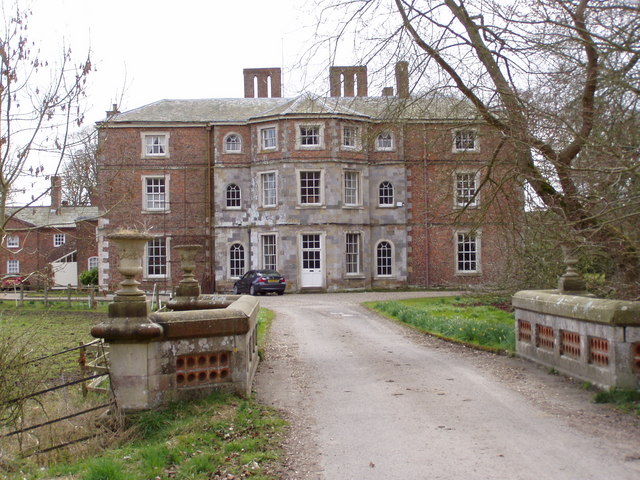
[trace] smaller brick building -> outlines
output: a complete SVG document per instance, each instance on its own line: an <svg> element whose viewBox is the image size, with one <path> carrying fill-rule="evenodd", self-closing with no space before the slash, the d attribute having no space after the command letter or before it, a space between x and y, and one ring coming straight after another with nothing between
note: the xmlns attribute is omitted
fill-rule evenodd
<svg viewBox="0 0 640 480"><path fill-rule="evenodd" d="M7 212L10 217L5 228L7 233L3 240L0 250L0 275L13 274L31 275L30 282L33 287L42 287L47 277L51 287L79 286L78 276L81 272L98 266L98 254L96 238L99 211L97 207L89 206L69 206L62 202L61 177L52 177L52 201L50 206L7 207Z"/></svg>

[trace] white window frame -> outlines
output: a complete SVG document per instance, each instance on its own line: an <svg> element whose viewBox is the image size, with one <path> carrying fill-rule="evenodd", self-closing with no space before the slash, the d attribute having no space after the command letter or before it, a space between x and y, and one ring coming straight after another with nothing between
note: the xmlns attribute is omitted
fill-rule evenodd
<svg viewBox="0 0 640 480"><path fill-rule="evenodd" d="M324 203L324 170L318 169L301 169L296 171L298 205L304 207L313 207L322 206ZM318 202L314 202L302 201L306 199L303 194L303 183L302 176L307 173L315 173L319 174L318 197Z"/></svg>
<svg viewBox="0 0 640 480"><path fill-rule="evenodd" d="M142 175L142 212L165 213L170 212L170 175ZM148 181L152 180L163 180L164 184L164 201L162 207L149 207L149 199L148 195L159 195L159 194L148 191Z"/></svg>
<svg viewBox="0 0 640 480"><path fill-rule="evenodd" d="M141 158L169 158L169 150L170 132L162 132L146 131L140 133L141 137L142 150L141 154ZM151 139L153 137L163 138L164 142L165 143L157 144L162 147L164 151L161 153L157 153L149 152L149 144L147 139Z"/></svg>
<svg viewBox="0 0 640 480"><path fill-rule="evenodd" d="M362 206L362 176L360 171L347 169L343 171L343 202L345 207L357 207ZM355 186L350 183L355 177Z"/></svg>
<svg viewBox="0 0 640 480"><path fill-rule="evenodd" d="M229 248L228 253L228 266L229 278L233 279L237 279L242 277L247 270L247 249L243 243L237 242L233 242ZM234 247L240 247L242 254L242 258L237 258L233 255L238 251L237 248L234 252ZM235 271L239 268L239 262L241 262L241 273L238 275L234 275Z"/></svg>
<svg viewBox="0 0 640 480"><path fill-rule="evenodd" d="M278 129L276 125L269 125L261 127L258 131L260 150L263 151L274 151L278 149ZM271 136L267 136L267 132L271 132L269 131L273 131L273 145L270 144ZM269 142L266 141L269 140Z"/></svg>
<svg viewBox="0 0 640 480"><path fill-rule="evenodd" d="M324 129L325 131L324 123L296 123L296 149L303 150L319 150L324 149ZM304 129L317 129L316 134L303 134ZM306 138L308 140L313 138L317 139L317 143L304 143Z"/></svg>
<svg viewBox="0 0 640 480"><path fill-rule="evenodd" d="M460 230L454 232L454 258L456 275L476 275L481 274L481 231L477 231L473 232L468 230ZM467 250L466 244L470 244L469 237L473 236L473 249ZM475 268L460 268L462 262L462 264L468 263L470 267L472 262ZM465 254L469 254L469 258L459 257ZM463 250L460 249L462 245Z"/></svg>
<svg viewBox="0 0 640 480"><path fill-rule="evenodd" d="M344 150L351 150L356 151L361 149L361 142L360 127L352 125L343 125L342 129L341 144L341 148ZM347 143L348 139L353 142L353 144ZM347 130L351 132L350 134L347 134Z"/></svg>
<svg viewBox="0 0 640 480"><path fill-rule="evenodd" d="M393 132L390 130L384 130L377 135L375 141L375 151L393 151L395 147L395 140ZM389 143L389 145L386 145L387 140ZM388 139L385 137L388 136Z"/></svg>
<svg viewBox="0 0 640 480"><path fill-rule="evenodd" d="M16 259L9 259L6 266L7 268L7 274L19 274L20 272L20 261Z"/></svg>
<svg viewBox="0 0 640 480"><path fill-rule="evenodd" d="M90 270L94 268L99 268L99 257L97 256L92 256L87 259L87 264L88 270Z"/></svg>
<svg viewBox="0 0 640 480"><path fill-rule="evenodd" d="M380 182L378 186L378 206L382 208L390 208L395 206L395 189L392 182L387 180L383 180L385 181ZM388 184L390 188L385 188L386 192L390 189L391 193L390 197L390 202L386 203L382 202L383 198L385 199L389 199L389 195L383 195L383 184Z"/></svg>
<svg viewBox="0 0 640 480"><path fill-rule="evenodd" d="M53 245L54 247L58 247L63 246L66 242L66 235L63 233L54 233L53 238Z"/></svg>
<svg viewBox="0 0 640 480"><path fill-rule="evenodd" d="M266 233L264 234L260 234L260 263L261 269L270 269L277 270L278 262L278 239L276 233ZM266 243L265 239L273 239L273 243ZM267 251L267 249L272 249L272 251Z"/></svg>
<svg viewBox="0 0 640 480"><path fill-rule="evenodd" d="M480 172L471 170L456 170L453 175L453 196L454 208L458 209L463 208L474 208L480 206L480 193L478 189L480 177ZM465 179L460 177L473 178L473 186L471 187Z"/></svg>
<svg viewBox="0 0 640 480"><path fill-rule="evenodd" d="M171 266L170 257L170 237L166 236L158 236L149 241L145 246L145 254L143 263L144 265L144 279L163 279L170 278L170 264ZM149 273L150 266L149 261L150 254L149 250L151 242L154 242L158 240L164 240L165 254L164 273L156 274L158 273Z"/></svg>
<svg viewBox="0 0 640 480"><path fill-rule="evenodd" d="M265 172L261 172L259 175L260 203L262 208L273 208L277 206L278 200L278 175L276 171L269 171ZM266 201L272 199L267 197L268 191L265 186L266 178L273 176L274 185L273 186L273 203Z"/></svg>
<svg viewBox="0 0 640 480"><path fill-rule="evenodd" d="M233 154L242 154L243 140L241 135L235 132L229 132L224 138L223 147L224 153ZM237 141L231 141L235 137Z"/></svg>
<svg viewBox="0 0 640 480"><path fill-rule="evenodd" d="M452 151L453 153L470 152L479 152L480 150L478 133L477 129L473 128L461 128L453 130L452 134L453 140ZM474 147L464 146L469 142L470 138L462 138L462 135L472 134L473 146Z"/></svg>
<svg viewBox="0 0 640 480"><path fill-rule="evenodd" d="M382 239L375 243L373 257L375 262L374 267L374 277L379 278L390 278L394 276L395 272L395 250L393 242L386 239ZM390 250L390 258L389 256L390 265L388 265L390 272L388 273L380 273L381 268L386 268L386 265L382 266L380 263L380 259L378 255L379 250L381 243L388 243Z"/></svg>
<svg viewBox="0 0 640 480"><path fill-rule="evenodd" d="M356 231L351 232L346 232L345 237L345 276L361 276L363 272L363 250L362 252L363 244L363 237L362 232Z"/></svg>
<svg viewBox="0 0 640 480"><path fill-rule="evenodd" d="M242 208L242 191L240 187L237 183L229 183L225 188L225 208L229 210L238 210ZM238 190L234 190L234 192L237 192L237 196L230 196L231 188L234 187ZM230 202L234 203L237 202L237 205L230 205Z"/></svg>
<svg viewBox="0 0 640 480"><path fill-rule="evenodd" d="M20 237L17 235L7 235L6 238L6 247L11 249L16 248L20 248Z"/></svg>

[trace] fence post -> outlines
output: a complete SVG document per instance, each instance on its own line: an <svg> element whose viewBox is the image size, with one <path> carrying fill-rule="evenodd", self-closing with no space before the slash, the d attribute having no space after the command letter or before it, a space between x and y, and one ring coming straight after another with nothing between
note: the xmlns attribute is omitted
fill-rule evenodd
<svg viewBox="0 0 640 480"><path fill-rule="evenodd" d="M20 305L23 306L24 304L24 284L21 284L20 287Z"/></svg>
<svg viewBox="0 0 640 480"><path fill-rule="evenodd" d="M95 298L96 291L95 287L91 286L90 289L90 308L92 309L96 309L97 307L97 302Z"/></svg>
<svg viewBox="0 0 640 480"><path fill-rule="evenodd" d="M49 288L48 281L45 282L44 293L44 307L47 307L48 305L48 294Z"/></svg>
<svg viewBox="0 0 640 480"><path fill-rule="evenodd" d="M71 306L71 287L72 289L70 282L67 287L68 288L67 293L67 304L70 309Z"/></svg>
<svg viewBox="0 0 640 480"><path fill-rule="evenodd" d="M80 346L79 355L79 360L78 360L80 368L80 372L81 378L84 378L86 374L86 347L83 342L79 342ZM88 390L86 382L82 382L81 385L83 398L87 398Z"/></svg>

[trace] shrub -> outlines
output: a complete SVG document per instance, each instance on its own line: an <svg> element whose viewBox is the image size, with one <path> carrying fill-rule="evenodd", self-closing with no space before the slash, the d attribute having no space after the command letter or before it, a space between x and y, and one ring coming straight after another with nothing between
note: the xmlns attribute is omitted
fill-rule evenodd
<svg viewBox="0 0 640 480"><path fill-rule="evenodd" d="M92 269L82 272L79 277L80 281L83 285L98 285L98 269L93 267Z"/></svg>

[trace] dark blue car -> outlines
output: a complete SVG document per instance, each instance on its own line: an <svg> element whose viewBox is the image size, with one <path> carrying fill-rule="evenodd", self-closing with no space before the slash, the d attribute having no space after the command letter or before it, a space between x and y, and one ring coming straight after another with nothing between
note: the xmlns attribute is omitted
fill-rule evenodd
<svg viewBox="0 0 640 480"><path fill-rule="evenodd" d="M233 289L234 294L238 294L247 293L251 295L265 294L273 292L283 296L286 286L286 279L274 270L250 270L243 275L239 280L235 282Z"/></svg>

